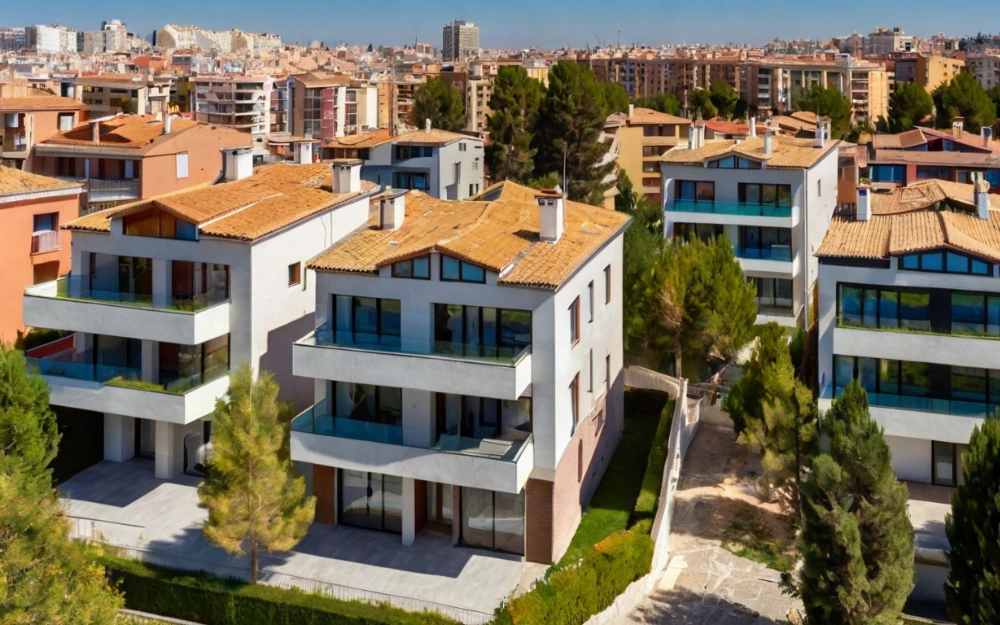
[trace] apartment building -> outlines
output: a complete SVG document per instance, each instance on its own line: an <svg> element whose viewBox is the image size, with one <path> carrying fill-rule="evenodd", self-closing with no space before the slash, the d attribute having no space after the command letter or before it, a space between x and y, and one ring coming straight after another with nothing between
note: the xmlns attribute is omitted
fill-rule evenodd
<svg viewBox="0 0 1000 625"><path fill-rule="evenodd" d="M252 136L255 147L262 148L266 137L271 127L272 94L275 88L275 80L269 76L235 75L199 75L189 79L193 85L193 112L197 121L244 131Z"/></svg>
<svg viewBox="0 0 1000 625"><path fill-rule="evenodd" d="M117 116L87 122L35 145L29 164L32 172L82 183L85 191L85 212L112 207L122 203L149 198L216 181L222 168L220 150L250 146L250 135L233 130L170 117L161 122L150 116Z"/></svg>
<svg viewBox="0 0 1000 625"><path fill-rule="evenodd" d="M13 344L17 337L17 332L24 330L20 297L26 287L53 280L69 270L70 253L69 234L61 231L59 226L78 218L80 208L80 195L83 191L80 184L37 175L6 166L0 166L0 230L3 234L3 243L0 247L0 264L4 269L0 277L0 343Z"/></svg>
<svg viewBox="0 0 1000 625"><path fill-rule="evenodd" d="M89 110L87 106L73 99L46 94L38 93L23 97L0 97L0 127L3 133L0 142L0 165L22 170L36 142L43 141L62 131L71 129L89 118Z"/></svg>
<svg viewBox="0 0 1000 625"><path fill-rule="evenodd" d="M41 55L60 54L71 54L77 52L77 32L60 26L33 25L25 27L24 36L24 51Z"/></svg>
<svg viewBox="0 0 1000 625"><path fill-rule="evenodd" d="M687 142L691 125L691 120L648 109L630 105L628 114L624 119L624 125L618 129L618 163L620 168L625 171L637 192L652 200L660 201L661 196L660 165L659 160L662 155L673 147Z"/></svg>
<svg viewBox="0 0 1000 625"><path fill-rule="evenodd" d="M1000 85L1000 55L996 54L971 54L966 57L966 66L983 88L985 90L989 90Z"/></svg>
<svg viewBox="0 0 1000 625"><path fill-rule="evenodd" d="M494 82L499 68L496 63L485 64L478 61L470 65L464 92L465 96L466 131L484 133L488 132L487 121L492 114L492 110L489 105L494 89Z"/></svg>
<svg viewBox="0 0 1000 625"><path fill-rule="evenodd" d="M304 264L367 220L372 186L360 182L357 163L338 166L336 172L321 164L267 166L252 172L252 149L225 150L225 183L122 206L82 217L64 226L72 235L73 271L67 277L28 288L23 299L25 322L33 326L65 330L72 334L28 352L29 363L48 381L52 406L72 409L84 427L103 428L103 459L122 463L138 456L154 458L156 478L166 479L203 470L215 402L228 391L230 368L249 364L257 371L271 371L282 388L281 398L307 405L313 386L291 377L292 342L312 327L316 287Z"/></svg>
<svg viewBox="0 0 1000 625"><path fill-rule="evenodd" d="M1000 363L995 341L1000 332L1000 295L996 283L1000 261L1000 197L986 193L985 184L970 185L927 179L889 192L876 192L864 185L859 186L856 206L836 215L817 254L820 265L819 294L819 353L820 409L826 409L854 377L867 391L872 417L883 427L892 455L892 465L899 479L956 487L961 481L961 455L974 428L997 409Z"/></svg>
<svg viewBox="0 0 1000 625"><path fill-rule="evenodd" d="M383 188L423 191L435 198L455 200L467 199L483 191L484 173L483 139L431 128L428 124L425 129L394 136L383 130L333 139L322 144L323 158L357 158L363 161L362 178Z"/></svg>
<svg viewBox="0 0 1000 625"><path fill-rule="evenodd" d="M762 136L757 136L756 121L751 117L749 137L744 140L704 140L704 126L693 127L687 143L669 150L660 158L664 217L664 233L667 238L696 236L706 238L725 234L748 279L756 283L758 298L758 324L773 321L786 326L809 325L809 308L818 273L818 263L811 253L821 242L837 205L838 189L838 141L829 140L829 121L823 124L825 130L812 139L771 136L769 128Z"/></svg>
<svg viewBox="0 0 1000 625"><path fill-rule="evenodd" d="M442 60L446 62L465 62L470 58L479 55L479 29L474 23L460 20L454 20L449 24L444 25L442 32Z"/></svg>
<svg viewBox="0 0 1000 625"><path fill-rule="evenodd" d="M915 128L902 133L874 135L868 153L868 177L876 190L886 190L923 180L934 179L971 184L976 173L980 173L991 186L990 192L1000 192L1000 142L992 140L992 128L982 128L979 135L963 132L964 121L960 118L954 118L952 132L923 128Z"/></svg>
<svg viewBox="0 0 1000 625"><path fill-rule="evenodd" d="M902 29L895 27L891 29L887 27L879 27L864 38L863 46L864 56L885 56L894 52L909 51L914 50L914 37L905 35Z"/></svg>
<svg viewBox="0 0 1000 625"><path fill-rule="evenodd" d="M289 84L291 118L290 131L293 136L312 138L325 141L350 134L356 134L378 127L378 92L375 86L362 83L345 74L321 73L294 74L288 78Z"/></svg>
<svg viewBox="0 0 1000 625"><path fill-rule="evenodd" d="M101 75L81 76L64 82L62 89L65 95L73 95L90 108L94 117L122 114L153 115L162 116L169 112L169 98L173 80L172 76L164 74L159 75L145 74L99 74Z"/></svg>
<svg viewBox="0 0 1000 625"><path fill-rule="evenodd" d="M964 70L965 62L960 59L935 55L915 54L908 57L895 60L895 84L915 83L925 88L928 92L932 92L940 85L948 82Z"/></svg>
<svg viewBox="0 0 1000 625"><path fill-rule="evenodd" d="M403 545L413 544L421 531L449 534L454 543L522 555L530 562L553 563L563 554L623 431L621 270L623 233L630 219L621 213L567 201L560 192L534 190L501 182L468 203L439 200L419 192L386 192L378 198L377 213L366 225L309 261L316 274L317 329L294 343L294 374L315 380L315 404L292 421L291 458L310 467L317 523L350 525L400 534Z"/></svg>

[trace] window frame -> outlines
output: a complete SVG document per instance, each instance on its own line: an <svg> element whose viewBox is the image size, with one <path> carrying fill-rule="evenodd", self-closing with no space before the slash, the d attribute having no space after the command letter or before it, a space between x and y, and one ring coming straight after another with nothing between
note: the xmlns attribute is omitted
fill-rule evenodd
<svg viewBox="0 0 1000 625"><path fill-rule="evenodd" d="M394 278L422 280L431 280L430 254L418 256L399 261L391 264L391 276ZM426 277L416 275L415 270L415 261L427 259L427 273ZM410 269L410 275L401 275L398 271L398 266L409 263Z"/></svg>
<svg viewBox="0 0 1000 625"><path fill-rule="evenodd" d="M439 280L443 282L450 282L474 284L486 284L486 279L487 269L478 265L444 254L439 254ZM446 259L458 262L458 278L445 278L444 265ZM464 275L463 266L470 266L482 271L482 280L470 280L462 278Z"/></svg>
<svg viewBox="0 0 1000 625"><path fill-rule="evenodd" d="M580 394L579 389L579 372L577 372L570 384L569 388L571 399L571 408L573 420L574 432L580 421L580 403L579 398Z"/></svg>
<svg viewBox="0 0 1000 625"><path fill-rule="evenodd" d="M604 268L605 282L605 304L610 304L612 298L611 294L612 292L612 288L611 265L609 264Z"/></svg>
<svg viewBox="0 0 1000 625"><path fill-rule="evenodd" d="M994 263L986 261L972 255L949 249L933 249L897 255L897 271L914 271L939 274L966 275L981 277L993 277L995 272ZM967 260L967 271L949 271L949 255L963 258ZM925 268L923 263L925 256L939 255L941 263L941 269ZM984 274L974 271L975 263L985 264L986 269ZM906 267L907 259L916 259L917 263L916 267Z"/></svg>
<svg viewBox="0 0 1000 625"><path fill-rule="evenodd" d="M576 346L580 341L580 297L577 296L569 308L571 327L570 325L571 335L571 348Z"/></svg>
<svg viewBox="0 0 1000 625"><path fill-rule="evenodd" d="M288 265L288 283L287 288L291 288L297 286L303 285L302 274L302 265L301 261L297 261Z"/></svg>
<svg viewBox="0 0 1000 625"><path fill-rule="evenodd" d="M588 323L593 323L595 318L596 298L595 285L594 281L590 281L588 285L589 318Z"/></svg>

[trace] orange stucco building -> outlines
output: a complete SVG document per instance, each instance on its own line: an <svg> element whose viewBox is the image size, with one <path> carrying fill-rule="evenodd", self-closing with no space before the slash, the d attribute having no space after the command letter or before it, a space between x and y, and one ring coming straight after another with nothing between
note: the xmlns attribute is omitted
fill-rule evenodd
<svg viewBox="0 0 1000 625"><path fill-rule="evenodd" d="M26 97L0 97L0 164L21 169L35 144L56 135L61 131L70 129L89 119L89 108L75 99L39 93L33 93L41 90L25 90Z"/></svg>
<svg viewBox="0 0 1000 625"><path fill-rule="evenodd" d="M0 274L0 341L11 344L17 337L17 331L24 328L22 316L22 293L26 287L51 280L70 271L70 235L59 228L79 216L81 184L36 175L0 165L0 265L4 269Z"/></svg>

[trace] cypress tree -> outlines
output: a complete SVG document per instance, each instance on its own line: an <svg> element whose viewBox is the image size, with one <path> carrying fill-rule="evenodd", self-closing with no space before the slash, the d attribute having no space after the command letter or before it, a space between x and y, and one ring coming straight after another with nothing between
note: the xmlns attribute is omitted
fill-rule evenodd
<svg viewBox="0 0 1000 625"><path fill-rule="evenodd" d="M968 448L962 456L963 483L952 497L952 511L946 519L946 531L951 547L949 558L950 571L945 593L950 615L957 623L971 625L986 625L1000 622L1000 420L989 417L982 426L974 429Z"/></svg>
<svg viewBox="0 0 1000 625"><path fill-rule="evenodd" d="M913 586L914 532L907 515L907 488L897 481L890 465L891 455L882 430L870 417L866 392L853 380L823 419L826 453L818 454L811 463L812 470L803 481L801 494L802 528L798 542L802 563L794 589L802 599L808 623L830 625L886 625L898 623L902 608Z"/></svg>

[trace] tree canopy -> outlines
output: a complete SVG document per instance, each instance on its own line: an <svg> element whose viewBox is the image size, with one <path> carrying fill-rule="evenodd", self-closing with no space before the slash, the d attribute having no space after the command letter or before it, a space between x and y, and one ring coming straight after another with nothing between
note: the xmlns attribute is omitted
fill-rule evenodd
<svg viewBox="0 0 1000 625"><path fill-rule="evenodd" d="M29 374L24 353L0 345L0 455L12 457L22 464L29 475L37 475L49 482L50 476L48 466L56 454L59 437L54 413L49 409L49 390L47 384L41 376Z"/></svg>
<svg viewBox="0 0 1000 625"><path fill-rule="evenodd" d="M497 181L509 179L521 183L529 182L534 172L534 157L536 150L531 145L535 120L544 95L543 84L529 76L522 66L502 66L494 82L494 90L489 103L492 113L486 121L491 141L485 147L484 159L492 178Z"/></svg>
<svg viewBox="0 0 1000 625"><path fill-rule="evenodd" d="M783 581L801 597L808 622L841 625L893 625L899 622L903 606L914 585L914 531L907 515L908 489L897 481L890 464L891 455L882 430L870 417L865 390L854 379L822 419L827 451L812 458L811 470L803 476L801 491L802 528L797 542L802 561L794 582L791 575L783 575Z"/></svg>
<svg viewBox="0 0 1000 625"><path fill-rule="evenodd" d="M720 79L716 79L711 81L709 92L710 100L717 110L717 114L726 119L732 118L736 112L737 104L739 100L739 94L724 80Z"/></svg>
<svg viewBox="0 0 1000 625"><path fill-rule="evenodd" d="M964 130L977 134L983 126L992 127L997 118L997 107L973 75L964 71L938 87L932 95L937 114L936 122L938 127L949 128L954 117L964 117Z"/></svg>
<svg viewBox="0 0 1000 625"><path fill-rule="evenodd" d="M831 121L831 138L844 138L851 130L852 122L851 102L835 87L825 88L815 83L809 91L799 93L797 98L794 102L797 110L814 112L821 116L829 116Z"/></svg>
<svg viewBox="0 0 1000 625"><path fill-rule="evenodd" d="M700 89L694 89L689 93L688 100L688 107L692 115L699 116L702 120L707 120L715 118L719 112L712 100L711 94L708 90Z"/></svg>
<svg viewBox="0 0 1000 625"><path fill-rule="evenodd" d="M613 171L614 162L598 165L610 146L598 140L606 119L605 90L595 78L590 68L571 62L560 61L553 66L549 74L549 86L538 112L533 139L533 146L537 151L535 158L535 176L540 177L549 174L562 175L565 160L568 199L598 204L607 187L601 181Z"/></svg>
<svg viewBox="0 0 1000 625"><path fill-rule="evenodd" d="M961 462L963 481L952 497L951 513L946 517L946 532L951 549L948 555L950 569L945 592L949 613L957 624L973 624L1000 623L1000 420L993 416L975 428Z"/></svg>
<svg viewBox="0 0 1000 625"><path fill-rule="evenodd" d="M677 116L681 115L681 106L679 100L674 96L663 93L659 93L649 98L636 98L633 103L638 107L648 108L659 112Z"/></svg>
<svg viewBox="0 0 1000 625"><path fill-rule="evenodd" d="M604 96L606 107L606 114L609 115L614 113L627 112L630 102L628 95L624 88L620 84L614 83L603 83Z"/></svg>
<svg viewBox="0 0 1000 625"><path fill-rule="evenodd" d="M277 401L279 389L269 372L263 372L255 382L250 365L244 365L231 375L228 397L218 400L213 417L212 448L208 458L207 477L198 487L200 505L208 510L209 516L203 528L205 536L231 554L242 555L247 545L251 555L250 582L256 584L259 568L258 549L269 552L289 550L303 538L313 519L316 498L306 496L305 480L296 473L284 447L287 431L283 414L288 410Z"/></svg>
<svg viewBox="0 0 1000 625"><path fill-rule="evenodd" d="M439 78L430 78L424 83L416 86L414 90L414 101L410 112L409 123L418 128L423 128L426 120L431 120L432 127L448 131L459 131L465 127L464 96L458 88L444 80Z"/></svg>
<svg viewBox="0 0 1000 625"><path fill-rule="evenodd" d="M890 98L889 103L888 119L883 118L879 120L878 129L881 132L897 133L912 129L915 125L934 112L934 101L924 88L915 83L906 83L897 86Z"/></svg>

